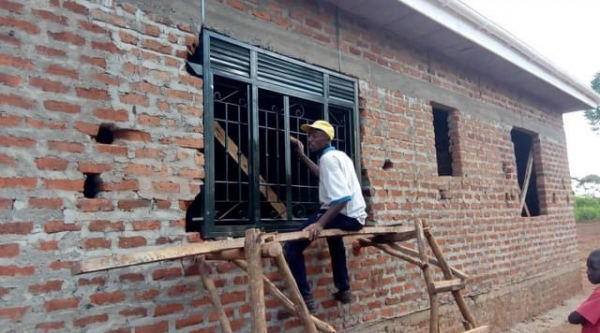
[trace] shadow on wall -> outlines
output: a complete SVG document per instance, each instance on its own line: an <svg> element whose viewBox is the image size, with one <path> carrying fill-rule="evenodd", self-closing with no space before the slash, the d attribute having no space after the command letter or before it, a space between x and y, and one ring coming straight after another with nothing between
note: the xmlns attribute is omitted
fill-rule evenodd
<svg viewBox="0 0 600 333"><path fill-rule="evenodd" d="M202 187L200 192L195 198L192 202L187 209L186 213L186 217L185 232L201 232L201 223L203 222L193 220L194 218L198 218L202 217L203 213L203 198L202 194L203 192Z"/></svg>

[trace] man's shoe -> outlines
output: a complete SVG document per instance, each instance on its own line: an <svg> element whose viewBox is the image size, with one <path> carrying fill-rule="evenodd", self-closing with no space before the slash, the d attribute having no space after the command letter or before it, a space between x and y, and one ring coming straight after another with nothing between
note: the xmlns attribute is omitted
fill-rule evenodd
<svg viewBox="0 0 600 333"><path fill-rule="evenodd" d="M332 293L333 298L339 302L344 303L342 304L347 304L351 303L352 299L352 295L350 291L346 290L348 291L339 291L333 294Z"/></svg>

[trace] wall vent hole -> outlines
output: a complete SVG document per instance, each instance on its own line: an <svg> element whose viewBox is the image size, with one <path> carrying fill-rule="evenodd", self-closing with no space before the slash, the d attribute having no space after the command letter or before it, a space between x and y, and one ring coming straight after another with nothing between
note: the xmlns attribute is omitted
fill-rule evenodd
<svg viewBox="0 0 600 333"><path fill-rule="evenodd" d="M96 142L104 144L112 144L114 140L114 138L113 129L108 125L101 125L97 134L95 138Z"/></svg>
<svg viewBox="0 0 600 333"><path fill-rule="evenodd" d="M386 159L384 162L383 166L383 170L387 170L393 168L394 164L393 163L390 159Z"/></svg>
<svg viewBox="0 0 600 333"><path fill-rule="evenodd" d="M87 198L96 198L99 192L100 192L101 182L100 174L94 173L87 173L83 175L85 175L84 188L84 197Z"/></svg>

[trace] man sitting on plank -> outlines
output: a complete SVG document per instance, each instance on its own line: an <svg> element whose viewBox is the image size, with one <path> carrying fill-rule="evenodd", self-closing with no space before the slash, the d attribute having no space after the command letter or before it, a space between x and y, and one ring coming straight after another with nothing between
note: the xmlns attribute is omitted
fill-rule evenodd
<svg viewBox="0 0 600 333"><path fill-rule="evenodd" d="M291 139L299 158L319 179L319 199L322 209L308 217L307 221L301 226L301 230L310 231L310 240L299 240L289 241L284 245L285 256L307 306L311 313L315 312L316 308L307 279L303 251L319 236L319 232L324 229L339 229L353 231L362 229L366 216L365 208L366 206L352 160L343 152L336 149L330 145L335 135L332 125L322 120L318 120L311 124L305 124L301 126L302 131L308 132L308 147L310 151L318 153L320 157L317 165L305 155L303 144L296 138ZM351 296L344 243L341 237L327 237L331 259L334 283L338 291L332 295L337 300L345 304L351 302Z"/></svg>

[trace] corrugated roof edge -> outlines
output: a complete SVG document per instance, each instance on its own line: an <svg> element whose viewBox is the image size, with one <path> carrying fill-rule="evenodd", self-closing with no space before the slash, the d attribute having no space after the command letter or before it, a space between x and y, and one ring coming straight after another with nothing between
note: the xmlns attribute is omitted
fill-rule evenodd
<svg viewBox="0 0 600 333"><path fill-rule="evenodd" d="M566 93L592 108L600 104L600 95L590 88L562 70L529 46L510 33L465 4L457 0L397 0L402 3L417 11L441 25L503 58L518 67L532 74Z"/></svg>

